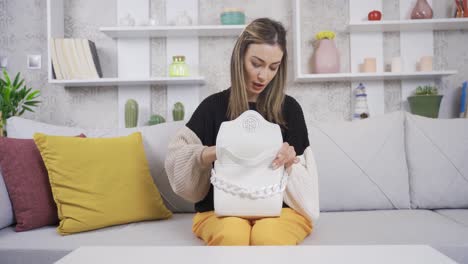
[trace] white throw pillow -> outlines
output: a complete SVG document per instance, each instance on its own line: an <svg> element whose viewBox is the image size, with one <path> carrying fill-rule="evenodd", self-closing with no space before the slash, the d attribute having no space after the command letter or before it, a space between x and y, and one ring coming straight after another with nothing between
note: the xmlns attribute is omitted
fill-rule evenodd
<svg viewBox="0 0 468 264"><path fill-rule="evenodd" d="M407 142L406 147L410 180L410 186L411 202L412 208L438 209L443 208L468 208L468 119L433 119L410 114L408 113L406 119L406 134Z"/></svg>
<svg viewBox="0 0 468 264"><path fill-rule="evenodd" d="M339 211L385 209L410 209L408 178L408 172L405 155L404 138L404 112L394 112L389 114L378 116L363 120L334 123L315 124L309 127L309 141L316 158L319 180L319 187L321 211Z"/></svg>
<svg viewBox="0 0 468 264"><path fill-rule="evenodd" d="M8 119L6 128L8 137L15 138L28 139L32 139L33 135L37 132L46 134L50 135L65 136L76 136L82 133L86 133L84 129L69 127L52 125L44 123L15 116Z"/></svg>
<svg viewBox="0 0 468 264"><path fill-rule="evenodd" d="M13 117L8 120L7 131L9 137L16 138L31 138L37 132L53 135L75 136L82 133L91 138L102 137L111 137L126 136L137 131L141 131L142 133L146 156L150 167L151 174L163 198L168 209L174 212L194 212L194 205L184 200L173 192L168 180L164 167L164 163L170 138L180 129L184 126L184 121L164 123L152 126L146 126L134 128L91 129L87 129L59 126L52 125L25 119L18 117Z"/></svg>

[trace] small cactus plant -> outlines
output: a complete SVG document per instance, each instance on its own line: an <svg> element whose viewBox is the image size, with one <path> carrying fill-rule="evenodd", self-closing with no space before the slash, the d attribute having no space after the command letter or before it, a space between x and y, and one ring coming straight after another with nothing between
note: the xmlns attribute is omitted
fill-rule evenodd
<svg viewBox="0 0 468 264"><path fill-rule="evenodd" d="M153 115L151 116L149 122L148 120L148 125L154 125L158 124L166 122L165 121L164 117L161 117L163 116L156 114L158 115Z"/></svg>
<svg viewBox="0 0 468 264"><path fill-rule="evenodd" d="M138 122L138 103L133 99L128 99L125 105L125 127L128 128L136 127Z"/></svg>
<svg viewBox="0 0 468 264"><path fill-rule="evenodd" d="M178 102L174 104L173 113L173 120L175 121L179 121L184 119L184 105L180 102Z"/></svg>

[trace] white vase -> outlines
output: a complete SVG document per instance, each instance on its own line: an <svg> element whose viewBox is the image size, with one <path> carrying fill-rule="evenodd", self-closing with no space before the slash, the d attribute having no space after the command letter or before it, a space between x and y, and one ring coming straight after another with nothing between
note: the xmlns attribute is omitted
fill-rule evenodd
<svg viewBox="0 0 468 264"><path fill-rule="evenodd" d="M192 18L188 15L186 11L185 11L177 17L175 21L175 25L178 26L188 26L192 25Z"/></svg>
<svg viewBox="0 0 468 264"><path fill-rule="evenodd" d="M127 16L121 18L119 21L119 25L122 26L134 26L135 24L135 19L129 14L125 15Z"/></svg>

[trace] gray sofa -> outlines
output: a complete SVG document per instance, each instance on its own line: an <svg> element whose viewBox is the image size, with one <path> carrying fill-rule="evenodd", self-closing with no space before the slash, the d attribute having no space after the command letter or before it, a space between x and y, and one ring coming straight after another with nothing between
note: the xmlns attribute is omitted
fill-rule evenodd
<svg viewBox="0 0 468 264"><path fill-rule="evenodd" d="M378 244L428 244L460 263L468 263L468 119L445 120L423 118L400 111L362 121L319 124L310 122L308 126L310 142L316 158L319 174L321 213L319 221L315 224L313 232L301 245L355 245ZM163 166L168 140L184 123L176 122L132 129L102 129L98 130L58 127L16 117L9 120L7 130L10 137L31 138L34 132L62 135L73 135L84 133L89 137L108 137L126 135L137 130L142 132L147 156L151 169L151 173L167 205L176 214L169 220L134 223L66 236L59 236L53 226L17 233L10 226L0 230L0 263L52 263L80 246L109 245L204 245L191 232L193 206L176 196L171 190Z"/></svg>

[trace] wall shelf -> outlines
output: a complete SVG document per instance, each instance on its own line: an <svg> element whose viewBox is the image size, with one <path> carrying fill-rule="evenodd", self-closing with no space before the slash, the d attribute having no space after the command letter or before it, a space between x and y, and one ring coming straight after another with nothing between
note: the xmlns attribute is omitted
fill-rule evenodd
<svg viewBox="0 0 468 264"><path fill-rule="evenodd" d="M155 84L166 85L170 84L175 85L193 85L198 84L200 85L205 84L205 77L154 77L152 78L105 78L90 80L51 80L48 82L52 84L63 85L69 87L101 86L108 86L129 85L133 86L144 85L153 85Z"/></svg>
<svg viewBox="0 0 468 264"><path fill-rule="evenodd" d="M160 37L180 37L197 36L201 37L218 36L239 36L244 29L246 25L199 25L197 26L150 26L118 27L101 27L100 31L113 38L137 38Z"/></svg>
<svg viewBox="0 0 468 264"><path fill-rule="evenodd" d="M431 19L409 20L368 21L356 22L352 22L348 24L347 29L348 32L383 32L406 31L425 31L448 30L464 30L468 29L468 18L447 18L443 19Z"/></svg>
<svg viewBox="0 0 468 264"><path fill-rule="evenodd" d="M394 80L407 80L434 79L451 75L457 74L457 71L433 71L431 72L420 72L398 73L387 72L381 73L347 73L325 74L303 74L296 77L296 81L300 83L327 82L337 82L354 81L358 82L363 81L371 81Z"/></svg>

